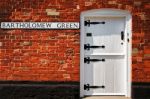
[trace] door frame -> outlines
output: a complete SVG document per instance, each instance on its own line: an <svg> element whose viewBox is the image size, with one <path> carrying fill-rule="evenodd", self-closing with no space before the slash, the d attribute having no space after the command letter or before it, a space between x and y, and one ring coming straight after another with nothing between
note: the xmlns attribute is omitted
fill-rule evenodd
<svg viewBox="0 0 150 99"><path fill-rule="evenodd" d="M129 11L118 9L103 8L101 9L97 9L85 11L81 12L80 19L80 97L84 97L84 18L87 17L94 16L111 17L125 17L125 38L128 38L124 40L127 42L125 46L127 46L125 50L126 57L125 57L127 62L126 65L127 68L126 69L127 73L126 71L126 81L127 79L126 85L126 89L127 89L125 93L126 98L127 97L131 97L131 90L132 74L132 54L131 56L132 50L132 17Z"/></svg>

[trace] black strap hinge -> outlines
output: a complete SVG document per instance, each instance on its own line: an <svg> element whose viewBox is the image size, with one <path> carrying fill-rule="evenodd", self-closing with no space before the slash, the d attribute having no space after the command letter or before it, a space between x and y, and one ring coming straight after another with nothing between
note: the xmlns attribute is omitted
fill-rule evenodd
<svg viewBox="0 0 150 99"><path fill-rule="evenodd" d="M104 20L103 22L90 22L90 20L86 20L88 21L84 21L84 25L86 26L90 26L92 23L93 25L100 24L105 24Z"/></svg>
<svg viewBox="0 0 150 99"><path fill-rule="evenodd" d="M84 86L84 90L85 90L89 91L91 87L92 89L99 88L105 88L105 86L104 85L100 86L90 86L90 84L85 84Z"/></svg>
<svg viewBox="0 0 150 99"><path fill-rule="evenodd" d="M86 50L90 50L90 48L103 48L104 50L105 46L104 45L100 46L90 46L90 44L84 44L84 49Z"/></svg>
<svg viewBox="0 0 150 99"><path fill-rule="evenodd" d="M84 59L84 63L90 64L88 63L93 62L95 62L100 61L105 62L105 59L90 59L90 57L85 57Z"/></svg>

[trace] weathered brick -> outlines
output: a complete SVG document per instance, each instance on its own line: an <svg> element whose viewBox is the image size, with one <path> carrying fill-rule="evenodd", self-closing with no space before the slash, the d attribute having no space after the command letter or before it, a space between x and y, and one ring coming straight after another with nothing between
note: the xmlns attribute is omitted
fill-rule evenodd
<svg viewBox="0 0 150 99"><path fill-rule="evenodd" d="M117 1L108 1L108 4L117 4Z"/></svg>
<svg viewBox="0 0 150 99"><path fill-rule="evenodd" d="M70 75L68 74L63 74L63 78L66 79L70 79Z"/></svg>
<svg viewBox="0 0 150 99"><path fill-rule="evenodd" d="M144 58L149 58L150 60L150 54L144 54Z"/></svg>
<svg viewBox="0 0 150 99"><path fill-rule="evenodd" d="M4 45L2 44L4 43L0 42L0 47Z"/></svg>
<svg viewBox="0 0 150 99"><path fill-rule="evenodd" d="M145 9L150 9L150 3L146 4L144 6Z"/></svg>
<svg viewBox="0 0 150 99"><path fill-rule="evenodd" d="M138 52L138 48L133 48L132 50L132 54L137 54Z"/></svg>
<svg viewBox="0 0 150 99"><path fill-rule="evenodd" d="M25 42L21 42L20 45L21 46L31 46L32 44L32 42L30 41L23 41Z"/></svg>
<svg viewBox="0 0 150 99"><path fill-rule="evenodd" d="M89 1L90 2L85 2L85 6L91 6L93 3Z"/></svg>
<svg viewBox="0 0 150 99"><path fill-rule="evenodd" d="M60 64L64 64L65 62L65 60L59 60L58 63Z"/></svg>
<svg viewBox="0 0 150 99"><path fill-rule="evenodd" d="M48 81L79 81L80 49L80 35L79 30L19 30L0 30L0 60L1 58L0 65L0 80L11 80ZM33 0L29 1L23 0L19 1L11 0L1 0L0 5L0 21L13 21L17 22L19 21L44 22L42 21L51 22L70 21L79 22L80 18L80 12L85 10L105 8L117 8L127 10L131 12L133 21L133 31L132 48L133 46L132 53L132 65L133 69L132 74L133 75L132 80L134 82L149 82L150 80L148 75L150 75L149 70L150 63L149 62L149 56L150 52L149 45L150 37L149 33L150 29L149 27L150 23L149 18L150 13L149 12L150 5L147 1L139 0L107 0L60 0L37 0L39 1Z"/></svg>
<svg viewBox="0 0 150 99"><path fill-rule="evenodd" d="M143 1L134 1L134 6L141 6L142 2Z"/></svg>
<svg viewBox="0 0 150 99"><path fill-rule="evenodd" d="M55 10L57 9L46 9L47 15L54 16L59 16L61 14Z"/></svg>

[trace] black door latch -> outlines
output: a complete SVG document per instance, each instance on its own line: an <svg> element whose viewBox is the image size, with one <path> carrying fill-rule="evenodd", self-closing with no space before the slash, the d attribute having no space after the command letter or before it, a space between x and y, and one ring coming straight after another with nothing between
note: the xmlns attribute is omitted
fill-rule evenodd
<svg viewBox="0 0 150 99"><path fill-rule="evenodd" d="M121 40L124 40L124 31L121 31Z"/></svg>
<svg viewBox="0 0 150 99"><path fill-rule="evenodd" d="M86 36L88 37L92 36L92 33L87 33Z"/></svg>
<svg viewBox="0 0 150 99"><path fill-rule="evenodd" d="M104 85L100 86L90 86L90 84L85 84L84 86L84 90L85 90L89 91L91 87L92 89L95 88L105 88L105 86Z"/></svg>
<svg viewBox="0 0 150 99"><path fill-rule="evenodd" d="M93 25L100 24L105 24L105 22L90 22L90 20L86 20L88 21L84 21L84 25L86 26L90 26L92 23Z"/></svg>
<svg viewBox="0 0 150 99"><path fill-rule="evenodd" d="M105 59L90 59L90 57L85 57L84 59L84 63L90 64L88 63L93 62L95 62L100 61L105 62Z"/></svg>
<svg viewBox="0 0 150 99"><path fill-rule="evenodd" d="M84 49L86 50L90 50L90 48L105 48L105 46L104 45L100 46L90 46L90 44L84 44Z"/></svg>

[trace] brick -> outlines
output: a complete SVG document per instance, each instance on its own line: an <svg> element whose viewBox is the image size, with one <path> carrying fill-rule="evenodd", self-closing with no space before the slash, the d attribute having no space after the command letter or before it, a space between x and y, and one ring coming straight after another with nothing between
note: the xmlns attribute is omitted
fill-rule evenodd
<svg viewBox="0 0 150 99"><path fill-rule="evenodd" d="M90 6L94 3L91 2L85 2L85 6Z"/></svg>
<svg viewBox="0 0 150 99"><path fill-rule="evenodd" d="M47 15L54 16L59 16L61 14L58 12L47 12Z"/></svg>
<svg viewBox="0 0 150 99"><path fill-rule="evenodd" d="M46 9L46 12L56 12L56 9Z"/></svg>
<svg viewBox="0 0 150 99"><path fill-rule="evenodd" d="M46 9L47 15L54 16L59 16L61 14L55 10L57 9Z"/></svg>
<svg viewBox="0 0 150 99"><path fill-rule="evenodd" d="M68 79L70 79L70 75L68 74L63 74L63 78Z"/></svg>
<svg viewBox="0 0 150 99"><path fill-rule="evenodd" d="M134 1L134 6L141 6L142 2L143 1Z"/></svg>
<svg viewBox="0 0 150 99"><path fill-rule="evenodd" d="M65 60L59 60L58 63L60 64L64 64L65 62Z"/></svg>
<svg viewBox="0 0 150 99"><path fill-rule="evenodd" d="M117 1L108 1L108 4L117 4Z"/></svg>
<svg viewBox="0 0 150 99"><path fill-rule="evenodd" d="M77 4L76 9L80 9L80 6L78 5Z"/></svg>
<svg viewBox="0 0 150 99"><path fill-rule="evenodd" d="M148 46L147 48L145 45L144 50L145 55L146 54L150 54L150 47Z"/></svg>
<svg viewBox="0 0 150 99"><path fill-rule="evenodd" d="M144 54L144 58L149 58L150 60L150 54Z"/></svg>
<svg viewBox="0 0 150 99"><path fill-rule="evenodd" d="M132 54L137 54L138 52L138 48L133 48L132 50Z"/></svg>
<svg viewBox="0 0 150 99"><path fill-rule="evenodd" d="M141 19L142 20L146 20L147 19L145 15L145 13L143 13L139 15Z"/></svg>
<svg viewBox="0 0 150 99"><path fill-rule="evenodd" d="M21 42L20 45L21 46L31 46L32 44L32 42L30 41L23 41L25 42Z"/></svg>
<svg viewBox="0 0 150 99"><path fill-rule="evenodd" d="M150 2L149 4L145 4L144 7L146 9L150 9Z"/></svg>
<svg viewBox="0 0 150 99"><path fill-rule="evenodd" d="M150 61L146 60L144 61L144 65L146 68L150 68Z"/></svg>
<svg viewBox="0 0 150 99"><path fill-rule="evenodd" d="M0 47L4 45L2 44L4 43L0 42Z"/></svg>
<svg viewBox="0 0 150 99"><path fill-rule="evenodd" d="M40 59L40 63L44 65L48 64L49 62L49 60L47 59Z"/></svg>
<svg viewBox="0 0 150 99"><path fill-rule="evenodd" d="M0 60L1 58L0 65L0 80L38 81L79 81L80 51L80 34L79 30L19 30L0 30ZM150 52L149 47L149 30L150 32L149 23L149 15L150 15L149 11L150 5L147 1L135 0L136 1L130 0L124 0L126 1L118 0L71 0L41 0L37 1L33 0L29 2L30 1L22 0L20 3L14 0L10 2L10 0L3 0L0 4L0 21L12 21L19 22L17 21L23 22L21 21L42 22L44 21L49 22L59 22L64 21L68 22L71 21L75 22L79 22L80 18L80 12L87 10L93 9L108 8L116 8L128 10L132 13L133 23L133 31L132 48L133 46L132 53L132 57L133 77L132 82L150 82L149 73L149 56Z"/></svg>

